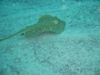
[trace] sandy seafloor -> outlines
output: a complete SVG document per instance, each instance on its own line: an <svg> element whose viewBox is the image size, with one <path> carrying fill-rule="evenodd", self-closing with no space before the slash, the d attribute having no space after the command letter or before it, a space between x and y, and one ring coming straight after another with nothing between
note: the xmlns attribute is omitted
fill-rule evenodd
<svg viewBox="0 0 100 75"><path fill-rule="evenodd" d="M14 1L10 2L4 1L0 2L0 39L10 35L20 30L25 28L27 26L37 23L38 19L43 15L48 14L59 17L60 19L65 21L66 23L65 31L60 34L57 34L45 33L35 37L29 38L25 38L24 36L18 35L10 39L0 42L0 75L100 75L100 3L99 1L91 2L93 1L83 2L76 0L78 1L64 1L66 0L58 1L52 1L48 2L44 1L39 2L38 0L33 2L22 0L24 1L19 0L21 1Z"/></svg>

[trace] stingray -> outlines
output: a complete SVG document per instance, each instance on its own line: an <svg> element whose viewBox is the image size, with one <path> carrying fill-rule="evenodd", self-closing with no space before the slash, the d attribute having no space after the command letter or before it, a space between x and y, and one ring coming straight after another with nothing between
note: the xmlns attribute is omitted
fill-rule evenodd
<svg viewBox="0 0 100 75"><path fill-rule="evenodd" d="M25 28L9 36L2 39L0 39L0 43L1 42L12 37L16 36L16 35L25 33L25 37L33 37L38 35L44 32L52 32L58 34L64 31L65 27L65 22L59 19L58 17L54 16L54 17L50 15L42 15L44 16L40 17L37 23L33 25L29 26L28 26Z"/></svg>

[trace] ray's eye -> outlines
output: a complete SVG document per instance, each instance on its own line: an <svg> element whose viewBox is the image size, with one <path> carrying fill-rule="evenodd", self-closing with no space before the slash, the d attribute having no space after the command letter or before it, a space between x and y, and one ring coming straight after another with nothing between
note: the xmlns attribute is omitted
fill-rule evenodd
<svg viewBox="0 0 100 75"><path fill-rule="evenodd" d="M59 20L57 19L55 20L54 21L55 26L56 25L59 24Z"/></svg>

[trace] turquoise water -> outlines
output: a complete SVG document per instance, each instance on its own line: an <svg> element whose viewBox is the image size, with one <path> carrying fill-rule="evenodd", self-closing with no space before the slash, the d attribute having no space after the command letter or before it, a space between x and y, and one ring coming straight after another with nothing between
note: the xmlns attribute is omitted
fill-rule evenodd
<svg viewBox="0 0 100 75"><path fill-rule="evenodd" d="M52 1L46 0L36 0L38 1L30 0L17 0L19 1L13 0L1 0L0 3L0 39L2 39L21 30L28 26L36 24L41 16L48 14L54 16L55 16L64 21L66 24L65 28L63 32L59 34L49 33L50 32L45 33L41 33L41 34L34 37L27 38L24 34L19 34L13 37L0 42L0 75L100 75L100 1L98 0L88 0L90 1L82 0L72 0L74 1L66 0L50 0Z"/></svg>

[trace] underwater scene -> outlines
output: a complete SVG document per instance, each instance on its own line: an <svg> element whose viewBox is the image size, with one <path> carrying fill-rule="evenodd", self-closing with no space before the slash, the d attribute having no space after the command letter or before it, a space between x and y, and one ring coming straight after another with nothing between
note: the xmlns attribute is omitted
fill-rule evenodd
<svg viewBox="0 0 100 75"><path fill-rule="evenodd" d="M0 0L0 75L100 75L100 0Z"/></svg>

